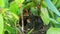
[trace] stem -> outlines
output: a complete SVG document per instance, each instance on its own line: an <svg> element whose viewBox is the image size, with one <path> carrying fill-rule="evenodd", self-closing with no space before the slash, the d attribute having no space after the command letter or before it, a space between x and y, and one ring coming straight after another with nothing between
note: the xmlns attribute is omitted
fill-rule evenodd
<svg viewBox="0 0 60 34"><path fill-rule="evenodd" d="M19 4L21 14L22 24L22 34L24 34L24 22L23 13L22 4Z"/></svg>
<svg viewBox="0 0 60 34"><path fill-rule="evenodd" d="M37 7L38 9L38 16L40 16L41 10L41 4L43 0L40 0L40 4L39 2Z"/></svg>

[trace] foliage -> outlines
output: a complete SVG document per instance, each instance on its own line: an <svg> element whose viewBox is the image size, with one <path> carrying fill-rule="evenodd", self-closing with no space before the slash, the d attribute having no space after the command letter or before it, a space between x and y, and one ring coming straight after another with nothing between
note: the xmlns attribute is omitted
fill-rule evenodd
<svg viewBox="0 0 60 34"><path fill-rule="evenodd" d="M60 32L60 28L54 28L52 27L48 29L50 30L47 31L47 34L60 34L59 30Z"/></svg>
<svg viewBox="0 0 60 34"><path fill-rule="evenodd" d="M22 11L23 9L27 9L28 10L28 9L31 9L30 11L31 11L31 13L37 16L38 15L38 12L40 10L41 12L40 12L40 15L45 25L49 25L49 23L51 28L49 28L46 34L59 34L60 33L60 0L0 0L0 34L6 34L6 30L8 32L8 34L18 34L18 32L20 32L20 28L19 27L16 27L17 25L16 25L19 22L19 18L18 15L20 15L21 11L20 8L22 7ZM28 32L28 34L30 34L33 30L32 28L31 31ZM21 7L19 7L19 4ZM10 1L12 1L10 2ZM38 6L38 5L40 5ZM40 7L38 8L38 7ZM41 8L39 9L39 8ZM22 5L22 6L21 5ZM53 25L52 25L53 24Z"/></svg>
<svg viewBox="0 0 60 34"><path fill-rule="evenodd" d="M4 23L2 14L0 14L0 34L3 34L4 28Z"/></svg>
<svg viewBox="0 0 60 34"><path fill-rule="evenodd" d="M0 0L0 8L3 8L4 6L4 0Z"/></svg>

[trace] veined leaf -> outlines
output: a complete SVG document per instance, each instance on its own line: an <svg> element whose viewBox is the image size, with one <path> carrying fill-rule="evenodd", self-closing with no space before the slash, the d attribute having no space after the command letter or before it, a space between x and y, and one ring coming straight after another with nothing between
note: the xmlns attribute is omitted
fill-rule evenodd
<svg viewBox="0 0 60 34"><path fill-rule="evenodd" d="M53 12L59 16L60 16L60 13L52 3L50 0L44 0L48 8L52 10Z"/></svg>
<svg viewBox="0 0 60 34"><path fill-rule="evenodd" d="M4 26L2 14L0 14L0 34L3 34Z"/></svg>

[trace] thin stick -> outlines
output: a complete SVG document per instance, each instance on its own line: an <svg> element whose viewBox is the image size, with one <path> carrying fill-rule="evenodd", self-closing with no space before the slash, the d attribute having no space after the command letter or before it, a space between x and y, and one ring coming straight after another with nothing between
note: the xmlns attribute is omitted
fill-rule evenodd
<svg viewBox="0 0 60 34"><path fill-rule="evenodd" d="M40 4L39 2L37 6L38 10L38 16L40 16L41 10L41 4L43 0L40 0Z"/></svg>
<svg viewBox="0 0 60 34"><path fill-rule="evenodd" d="M22 24L22 34L24 34L24 22L23 13L22 4L19 4L21 14Z"/></svg>

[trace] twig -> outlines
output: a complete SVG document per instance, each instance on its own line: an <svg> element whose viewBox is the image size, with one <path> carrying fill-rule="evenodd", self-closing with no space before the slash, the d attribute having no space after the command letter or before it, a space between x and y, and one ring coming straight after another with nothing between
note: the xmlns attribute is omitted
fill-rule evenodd
<svg viewBox="0 0 60 34"><path fill-rule="evenodd" d="M22 4L19 4L21 14L22 24L22 34L24 34L24 22L23 13Z"/></svg>

